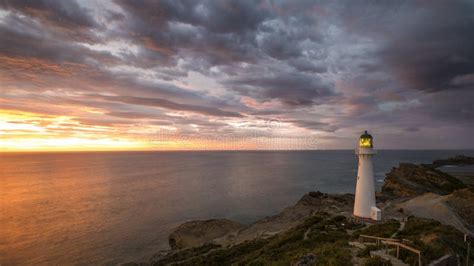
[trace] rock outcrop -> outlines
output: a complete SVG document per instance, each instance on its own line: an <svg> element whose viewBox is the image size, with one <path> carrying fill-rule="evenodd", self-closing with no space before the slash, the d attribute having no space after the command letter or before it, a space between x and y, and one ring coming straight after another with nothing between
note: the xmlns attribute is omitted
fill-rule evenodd
<svg viewBox="0 0 474 266"><path fill-rule="evenodd" d="M210 219L212 220L197 221L193 221L187 222L181 225L174 231L169 235L169 244L172 249L179 249L191 247L195 247L200 246L212 240L242 229L245 226L237 222L226 219Z"/></svg>
<svg viewBox="0 0 474 266"><path fill-rule="evenodd" d="M454 157L446 159L442 159L433 161L432 165L435 167L439 167L449 165L459 165L457 166L464 165L473 165L474 163L474 157L472 157L461 155L459 155Z"/></svg>
<svg viewBox="0 0 474 266"><path fill-rule="evenodd" d="M448 174L438 170L429 165L417 165L409 163L400 163L398 167L394 167L390 172L386 174L385 182L382 188L382 192L385 196L404 197L411 197L423 194L427 192L431 192L436 194L445 195L459 189L466 188L465 184L456 178Z"/></svg>

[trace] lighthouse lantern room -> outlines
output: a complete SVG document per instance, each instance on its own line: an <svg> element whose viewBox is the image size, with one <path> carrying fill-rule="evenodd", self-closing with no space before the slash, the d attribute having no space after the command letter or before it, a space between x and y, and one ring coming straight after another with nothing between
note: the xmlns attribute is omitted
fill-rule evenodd
<svg viewBox="0 0 474 266"><path fill-rule="evenodd" d="M358 168L358 172L356 182L355 201L353 214L355 217L367 220L373 220L378 221L382 219L382 211L376 207L374 180L372 157L377 153L373 148L373 137L366 131L360 136L358 148L356 150L359 159Z"/></svg>

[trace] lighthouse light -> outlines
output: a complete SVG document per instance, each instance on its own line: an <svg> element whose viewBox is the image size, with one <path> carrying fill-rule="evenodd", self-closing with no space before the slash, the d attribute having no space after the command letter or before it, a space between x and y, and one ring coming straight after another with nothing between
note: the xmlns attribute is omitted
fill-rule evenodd
<svg viewBox="0 0 474 266"><path fill-rule="evenodd" d="M372 142L372 138L360 138L359 145L360 147L365 148L371 148L373 147Z"/></svg>
<svg viewBox="0 0 474 266"><path fill-rule="evenodd" d="M359 139L359 147L364 148L373 148L373 139L371 135L366 131L361 135Z"/></svg>

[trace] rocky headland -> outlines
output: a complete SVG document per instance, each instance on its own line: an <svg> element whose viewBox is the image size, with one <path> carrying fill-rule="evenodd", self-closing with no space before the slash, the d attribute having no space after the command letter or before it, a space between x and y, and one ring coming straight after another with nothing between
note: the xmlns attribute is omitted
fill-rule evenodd
<svg viewBox="0 0 474 266"><path fill-rule="evenodd" d="M400 163L398 167L394 167L386 176L382 190L382 194L385 196L398 197L411 197L421 195L429 192L441 195L447 195L458 189L461 189L467 187L464 183L455 177L436 169L436 168L431 165L417 165L409 163Z"/></svg>
<svg viewBox="0 0 474 266"><path fill-rule="evenodd" d="M422 263L427 264L437 259L453 263L455 255L457 261L464 261L466 252L463 237L463 233L474 234L474 188L471 182L465 182L436 168L447 165L465 165L474 164L474 157L458 156L444 160L437 160L430 164L419 164L401 163L387 174L381 192L377 193L377 205L384 210L384 222L374 224L356 220L351 216L354 199L353 194L328 194L320 192L311 192L303 196L295 205L288 207L278 214L258 221L249 225L245 225L226 219L219 219L186 222L174 230L169 237L170 251L161 252L149 260L137 264L150 265L223 265L238 264L266 265L270 264L289 265L405 265L417 263L417 256L405 251L396 259L392 249L385 247L385 253L381 252L382 246L358 243L358 235L366 235L389 238L395 241L401 241L412 248L420 250ZM445 254L449 260L440 259ZM474 251L470 255L474 259Z"/></svg>
<svg viewBox="0 0 474 266"><path fill-rule="evenodd" d="M464 165L473 165L474 163L474 157L472 157L461 155L460 155L446 159L442 159L433 161L432 165L435 167L447 166Z"/></svg>

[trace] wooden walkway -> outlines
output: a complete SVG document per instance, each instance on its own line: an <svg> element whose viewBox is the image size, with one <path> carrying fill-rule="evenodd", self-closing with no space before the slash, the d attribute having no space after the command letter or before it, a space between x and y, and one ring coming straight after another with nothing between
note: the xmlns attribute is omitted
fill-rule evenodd
<svg viewBox="0 0 474 266"><path fill-rule="evenodd" d="M386 247L391 246L396 246L396 258L398 261L400 253L400 248L406 249L407 250L417 255L418 255L418 265L420 266L422 265L421 258L421 251L401 243L402 241L398 239L377 237L366 235L360 235L359 238L359 242L364 244L364 240L370 239L371 240L375 240L376 244L379 245L385 245Z"/></svg>

